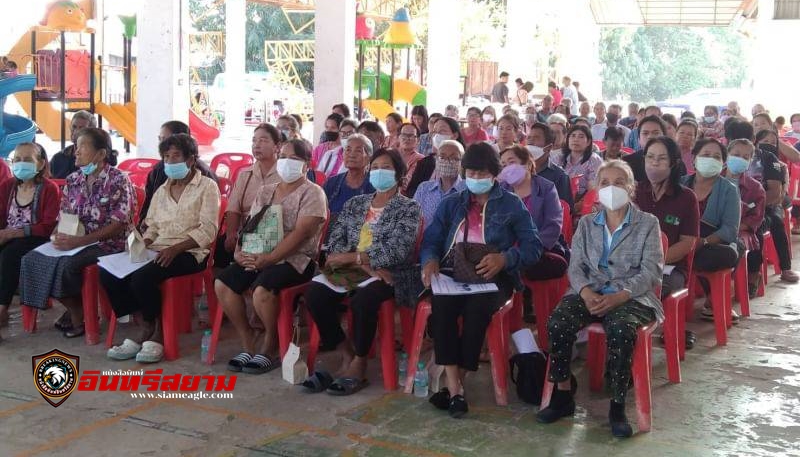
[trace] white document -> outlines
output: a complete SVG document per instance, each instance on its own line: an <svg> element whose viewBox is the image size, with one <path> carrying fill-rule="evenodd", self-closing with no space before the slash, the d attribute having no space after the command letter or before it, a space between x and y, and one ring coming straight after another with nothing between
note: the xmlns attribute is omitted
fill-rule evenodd
<svg viewBox="0 0 800 457"><path fill-rule="evenodd" d="M149 250L145 251L147 258L146 262L132 263L128 252L122 252L115 254L104 256L98 258L98 266L104 269L113 275L121 279L143 267L155 259L158 253L154 251Z"/></svg>
<svg viewBox="0 0 800 457"><path fill-rule="evenodd" d="M663 275L670 275L673 270L674 270L675 266L673 265L665 265L663 268Z"/></svg>
<svg viewBox="0 0 800 457"><path fill-rule="evenodd" d="M56 257L71 256L77 253L90 246L98 244L99 243L94 243L69 250L65 251L59 250L54 247L52 242L48 242L41 245L34 249L37 252L49 257Z"/></svg>
<svg viewBox="0 0 800 457"><path fill-rule="evenodd" d="M498 288L495 283L475 284L459 283L450 277L441 273L437 276L433 276L431 280L431 287L434 295L456 296L459 295L470 295L486 293L497 292Z"/></svg>
<svg viewBox="0 0 800 457"><path fill-rule="evenodd" d="M335 285L330 282L324 274L320 274L312 278L312 282L316 282L320 284L324 285L333 291L339 293L346 293L349 291L344 287ZM358 284L358 288L362 288L371 283L380 279L376 277L371 277Z"/></svg>

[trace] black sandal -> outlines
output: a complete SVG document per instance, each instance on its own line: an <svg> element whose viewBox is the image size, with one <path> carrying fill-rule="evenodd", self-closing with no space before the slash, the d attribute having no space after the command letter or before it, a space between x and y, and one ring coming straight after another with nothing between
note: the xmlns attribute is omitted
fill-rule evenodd
<svg viewBox="0 0 800 457"><path fill-rule="evenodd" d="M235 372L241 372L245 365L251 361L253 357L247 352L243 352L230 359L227 365L227 370Z"/></svg>
<svg viewBox="0 0 800 457"><path fill-rule="evenodd" d="M334 381L331 375L325 371L316 371L300 384L307 393L319 393L325 390L332 385Z"/></svg>
<svg viewBox="0 0 800 457"><path fill-rule="evenodd" d="M72 326L67 329L63 331L63 336L67 338L74 338L82 336L85 334L85 324L81 324L77 326Z"/></svg>
<svg viewBox="0 0 800 457"><path fill-rule="evenodd" d="M73 325L72 325L70 313L69 311L65 311L61 316L61 317L54 322L54 327L63 332L72 329Z"/></svg>
<svg viewBox="0 0 800 457"><path fill-rule="evenodd" d="M281 366L280 360L272 358L268 356L260 354L257 354L248 362L242 367L242 372L252 374L264 374Z"/></svg>
<svg viewBox="0 0 800 457"><path fill-rule="evenodd" d="M438 409L443 410L448 410L450 405L451 400L451 396L448 387L443 387L438 392L434 394L429 398L429 402Z"/></svg>
<svg viewBox="0 0 800 457"><path fill-rule="evenodd" d="M687 350L691 350L696 342L696 335L692 332L686 329L685 334L685 349Z"/></svg>
<svg viewBox="0 0 800 457"><path fill-rule="evenodd" d="M460 418L465 415L468 411L468 405L464 396L462 395L456 395L451 398L448 409L449 415L453 418Z"/></svg>
<svg viewBox="0 0 800 457"><path fill-rule="evenodd" d="M343 377L335 380L327 389L328 394L336 396L349 396L361 390L369 385L369 381L366 379L360 379L352 377Z"/></svg>

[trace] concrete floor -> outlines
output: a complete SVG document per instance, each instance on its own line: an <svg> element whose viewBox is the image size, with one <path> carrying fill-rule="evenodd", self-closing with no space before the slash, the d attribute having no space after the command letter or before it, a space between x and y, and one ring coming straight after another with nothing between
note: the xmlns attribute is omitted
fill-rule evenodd
<svg viewBox="0 0 800 457"><path fill-rule="evenodd" d="M582 359L574 364L579 383L576 418L545 426L535 422L536 408L518 401L512 391L508 407L495 407L488 364L467 382L471 413L457 422L419 398L383 391L377 361L370 363L372 386L349 398L305 394L281 380L279 371L260 376L239 375L233 399L199 400L134 399L125 393L76 391L61 407L54 409L41 398L32 383L31 356L56 349L81 356L80 370L161 369L167 374L226 374L224 362L238 350L229 324L224 327L217 363L211 367L199 364L200 331L181 337L181 359L148 367L132 362L107 361L103 345L85 346L81 340L67 340L49 326L61 312L55 309L39 314L40 332L32 335L22 334L19 307L13 307L11 327L1 330L5 339L0 348L0 456L22 455L211 456L433 456L466 455L528 456L532 455L629 456L768 456L800 455L800 350L796 340L800 327L799 286L788 286L771 277L766 296L751 302L752 315L730 331L727 347L715 347L713 325L696 319L688 325L700 338L682 365L683 383L674 385L667 382L663 351L655 345L653 363L653 430L649 433L638 433L629 441L611 438L606 422L608 396L590 393ZM635 418L632 394L627 414ZM118 336L131 331L123 325Z"/></svg>

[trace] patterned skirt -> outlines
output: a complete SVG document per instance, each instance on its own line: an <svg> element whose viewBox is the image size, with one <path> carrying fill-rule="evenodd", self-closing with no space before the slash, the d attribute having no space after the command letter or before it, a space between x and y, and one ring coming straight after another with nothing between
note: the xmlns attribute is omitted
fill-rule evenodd
<svg viewBox="0 0 800 457"><path fill-rule="evenodd" d="M98 257L108 254L95 244L71 256L57 257L46 256L36 251L31 251L22 258L20 277L20 301L25 305L42 309L47 308L47 301L50 297L59 298L75 297L80 295L83 281L83 268L96 263Z"/></svg>

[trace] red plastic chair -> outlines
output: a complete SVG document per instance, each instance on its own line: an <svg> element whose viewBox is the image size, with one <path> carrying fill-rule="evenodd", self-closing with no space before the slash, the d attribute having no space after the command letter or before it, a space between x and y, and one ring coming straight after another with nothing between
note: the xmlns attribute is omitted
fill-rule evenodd
<svg viewBox="0 0 800 457"><path fill-rule="evenodd" d="M782 272L776 248L770 231L766 231L763 235L763 243L762 250L763 254L762 277L767 281L767 264L772 264L774 274L779 276Z"/></svg>
<svg viewBox="0 0 800 457"><path fill-rule="evenodd" d="M783 136L782 138L781 136L781 141L788 143L793 146L798 143L798 138L790 136Z"/></svg>
<svg viewBox="0 0 800 457"><path fill-rule="evenodd" d="M318 186L322 187L326 180L326 174L320 171L316 170L314 171L315 175L315 182Z"/></svg>
<svg viewBox="0 0 800 457"><path fill-rule="evenodd" d="M734 284L735 298L740 304L741 313L743 317L750 317L749 296L749 292L748 288L749 284L748 277L748 265L747 256L749 251L745 250L739 261L734 274Z"/></svg>
<svg viewBox="0 0 800 457"><path fill-rule="evenodd" d="M212 158L210 167L218 177L223 176L220 172L220 166L223 166L227 171L226 177L235 183L236 177L241 169L248 167L254 163L254 158L251 154L241 153L221 153Z"/></svg>
<svg viewBox="0 0 800 457"><path fill-rule="evenodd" d="M162 302L161 319L164 341L164 358L168 361L176 360L179 356L178 333L190 333L193 302L193 284L195 280L203 280L207 290L213 290L213 256L216 241L211 244L206 267L203 271L194 274L175 277L168 279L161 284ZM116 315L112 312L109 324L106 347L112 347L117 322ZM218 220L220 225L227 205L227 199L221 197ZM211 309L212 305L209 299L209 312L216 311Z"/></svg>
<svg viewBox="0 0 800 457"><path fill-rule="evenodd" d="M783 217L784 225L784 229L786 233L788 244L788 250L789 258L792 259L793 257L792 235L791 230L792 230L791 213L790 209L786 208L784 210L784 219Z"/></svg>
<svg viewBox="0 0 800 457"><path fill-rule="evenodd" d="M133 216L133 221L134 225L138 225L140 221L140 215L143 204L146 197L145 191L143 187L134 186L134 190L136 194L136 210Z"/></svg>
<svg viewBox="0 0 800 457"><path fill-rule="evenodd" d="M581 178L584 175L575 175L577 176L570 177L570 184L571 190L573 197L577 194L579 182Z"/></svg>
<svg viewBox="0 0 800 457"><path fill-rule="evenodd" d="M568 203L562 199L560 201L563 211L562 228L561 232L568 246L572 246L571 245L573 234L573 229L572 216L570 208Z"/></svg>
<svg viewBox="0 0 800 457"><path fill-rule="evenodd" d="M231 191L233 187L232 182L229 178L221 177L217 177L217 182L220 193L222 196L229 197Z"/></svg>
<svg viewBox="0 0 800 457"><path fill-rule="evenodd" d="M682 334L684 330L680 325L683 320L682 310L681 307L688 296L688 289L684 288L676 291L662 300L665 317L663 324L664 347L666 355L668 377L671 383L681 383L680 358L679 344L685 344L679 336L679 329ZM662 251L665 258L669 246L667 237L665 233L661 232ZM660 286L657 290L658 295L661 295Z"/></svg>
<svg viewBox="0 0 800 457"><path fill-rule="evenodd" d="M719 271L709 272L703 272L695 271L692 280L692 285L690 291L697 290L697 284L698 278L704 278L708 281L710 288L710 299L714 316L715 329L717 344L723 346L727 344L727 329L732 326L732 293L731 295L733 269L724 269ZM689 298L691 301L693 296L690 292Z"/></svg>
<svg viewBox="0 0 800 457"><path fill-rule="evenodd" d="M601 151L605 149L605 144L603 140L593 140L593 144L597 146Z"/></svg>
<svg viewBox="0 0 800 457"><path fill-rule="evenodd" d="M132 173L148 173L162 160L151 158L141 158L137 159L128 159L121 162L116 167L121 171Z"/></svg>
<svg viewBox="0 0 800 457"><path fill-rule="evenodd" d="M516 299L513 295L493 316L492 320L487 330L487 344L489 348L490 357L496 404L500 406L507 406L509 343L509 329L508 325L509 313L514 307L513 303ZM408 394L412 393L417 364L419 361L424 333L431 310L431 303L429 297L419 302L417 306L413 337L408 354L408 367L404 391Z"/></svg>
<svg viewBox="0 0 800 457"><path fill-rule="evenodd" d="M142 188L146 187L147 179L149 172L132 172L128 174L128 178L132 184L136 187L140 187Z"/></svg>
<svg viewBox="0 0 800 457"><path fill-rule="evenodd" d="M597 189L591 189L586 192L583 198L581 207L579 211L581 216L587 215L592 213L594 205L597 203L599 197Z"/></svg>
<svg viewBox="0 0 800 457"><path fill-rule="evenodd" d="M631 154L635 152L632 148L626 147L621 147L622 154L623 153L627 155L627 154Z"/></svg>
<svg viewBox="0 0 800 457"><path fill-rule="evenodd" d="M66 184L66 179L61 179L51 178L50 180L58 186L60 193Z"/></svg>

